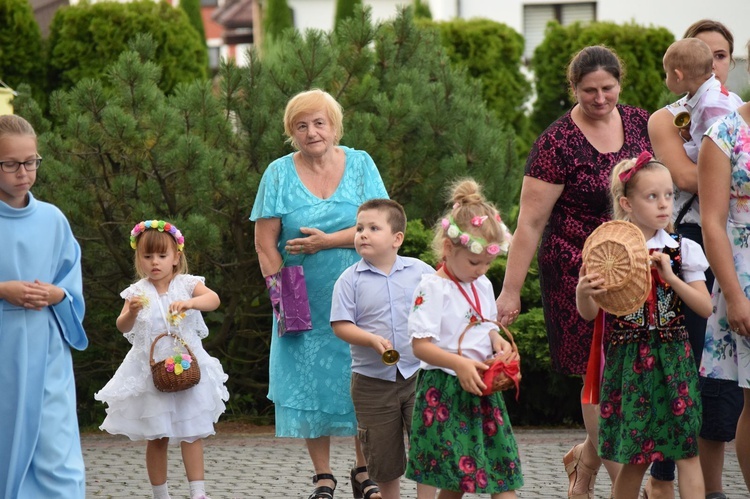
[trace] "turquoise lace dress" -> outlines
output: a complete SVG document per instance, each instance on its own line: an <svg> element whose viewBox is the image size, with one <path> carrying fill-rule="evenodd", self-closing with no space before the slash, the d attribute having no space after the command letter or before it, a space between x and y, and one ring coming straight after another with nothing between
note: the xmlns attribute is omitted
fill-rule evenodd
<svg viewBox="0 0 750 499"><path fill-rule="evenodd" d="M368 199L388 197L380 175L371 157L365 152L341 146L346 154L346 167L339 186L330 198L320 199L307 190L297 174L291 154L280 158L271 163L263 175L250 217L252 221L262 218L281 218L281 227L278 248L287 265L303 265L310 302L313 329L300 335L279 337L274 323L271 343L268 398L275 403L276 435L280 437L315 438L322 436L353 436L356 432L356 419L350 395L351 361L349 345L335 336L330 326L330 312L333 287L339 275L359 258L354 249L335 248L304 256L286 254L284 248L287 240L303 236L299 227L312 227L331 233L354 226L359 205Z"/></svg>

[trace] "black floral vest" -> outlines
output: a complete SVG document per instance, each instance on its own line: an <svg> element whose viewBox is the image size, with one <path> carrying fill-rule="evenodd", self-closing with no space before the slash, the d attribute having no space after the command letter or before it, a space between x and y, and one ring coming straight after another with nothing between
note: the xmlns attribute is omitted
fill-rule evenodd
<svg viewBox="0 0 750 499"><path fill-rule="evenodd" d="M614 316L607 313L607 321L606 334L604 340L605 344L619 344L648 342L654 333L660 342L669 342L688 339L688 334L684 324L683 302L671 286L659 279L655 279L652 273L652 290L647 300L641 308L627 316ZM675 248L665 247L662 251L670 257L673 271L678 277L681 272L681 236L676 234L669 235L678 242L679 246Z"/></svg>

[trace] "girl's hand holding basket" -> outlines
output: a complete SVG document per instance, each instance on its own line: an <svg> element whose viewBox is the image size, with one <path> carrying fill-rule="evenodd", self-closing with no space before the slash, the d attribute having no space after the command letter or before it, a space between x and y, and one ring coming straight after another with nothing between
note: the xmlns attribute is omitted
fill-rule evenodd
<svg viewBox="0 0 750 499"><path fill-rule="evenodd" d="M459 358L456 362L454 370L460 382L462 388L468 392L476 395L481 396L486 387L481 376L480 372L486 371L489 367L485 363L464 357L459 354Z"/></svg>

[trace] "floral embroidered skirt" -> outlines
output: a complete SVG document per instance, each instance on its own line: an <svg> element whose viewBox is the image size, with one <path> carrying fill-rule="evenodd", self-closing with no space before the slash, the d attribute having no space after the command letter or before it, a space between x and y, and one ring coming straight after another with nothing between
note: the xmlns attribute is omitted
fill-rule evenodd
<svg viewBox="0 0 750 499"><path fill-rule="evenodd" d="M418 377L406 477L420 483L436 486L443 490L473 493L499 493L520 488L524 484L517 446L508 417L502 394L497 393L484 397L473 395L463 390L457 377L438 370L421 370Z"/></svg>
<svg viewBox="0 0 750 499"><path fill-rule="evenodd" d="M621 463L644 464L667 459L676 460L698 456L697 438L702 422L701 400L698 385L698 375L687 334L683 338L666 341L659 339L657 331L652 329L648 340L608 346L600 402L600 422L599 437L600 457Z"/></svg>

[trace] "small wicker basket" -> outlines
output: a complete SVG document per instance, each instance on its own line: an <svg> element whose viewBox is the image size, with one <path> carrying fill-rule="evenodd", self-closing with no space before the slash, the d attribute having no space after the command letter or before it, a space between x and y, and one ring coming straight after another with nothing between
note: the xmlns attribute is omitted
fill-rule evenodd
<svg viewBox="0 0 750 499"><path fill-rule="evenodd" d="M504 391L515 387L517 392L516 399L518 399L519 391L519 384L521 379L520 364L520 357L517 346L511 333L504 325L497 321L483 319L482 322L490 322L494 324L498 327L498 331L502 330L507 338L511 345L511 350L486 360L483 362L491 368L480 373L486 386L483 395L488 395L495 392ZM473 322L467 325L459 338L458 345L458 355L462 355L461 346L461 342L469 330L479 324L479 322Z"/></svg>
<svg viewBox="0 0 750 499"><path fill-rule="evenodd" d="M154 339L151 346L150 353L150 363L153 381L156 388L162 392L176 392L188 389L196 385L200 382L201 376L199 365L192 351L185 341L178 336L168 333L162 333ZM189 369L182 371L179 375L166 369L166 359L155 363L154 356L154 350L157 342L165 336L169 336L173 337L182 344L192 359Z"/></svg>
<svg viewBox="0 0 750 499"><path fill-rule="evenodd" d="M626 315L634 312L640 308L646 300L651 290L650 257L642 231L636 226L629 222L617 220L604 223L587 238L582 251L582 260L586 267L587 273L597 273L605 279L604 287L608 292L594 297L594 301L605 311L618 316Z"/></svg>

